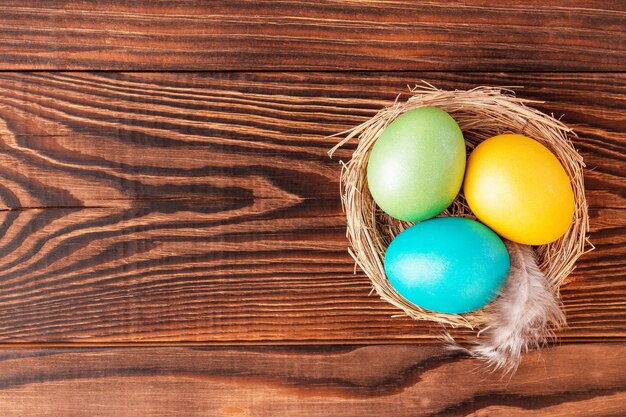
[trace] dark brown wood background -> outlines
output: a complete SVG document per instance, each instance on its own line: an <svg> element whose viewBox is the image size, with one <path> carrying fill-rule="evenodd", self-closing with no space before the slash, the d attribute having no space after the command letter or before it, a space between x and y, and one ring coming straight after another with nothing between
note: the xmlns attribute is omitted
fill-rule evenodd
<svg viewBox="0 0 626 417"><path fill-rule="evenodd" d="M473 2L345 1L302 2L92 1L0 1L0 413L4 416L366 416L626 416L626 4L621 1L477 1ZM579 134L574 143L588 165L585 177L591 217L591 240L597 249L583 257L562 292L569 324L556 345L529 355L513 378L481 372L473 360L443 351L437 342L440 327L395 316L399 311L370 294L371 286L346 253L345 225L338 194L339 159L348 159L353 145L329 160L326 152L338 139L327 137L367 119L421 79L443 88L470 88L477 85L514 86L520 97L538 100L536 107L559 116Z"/></svg>

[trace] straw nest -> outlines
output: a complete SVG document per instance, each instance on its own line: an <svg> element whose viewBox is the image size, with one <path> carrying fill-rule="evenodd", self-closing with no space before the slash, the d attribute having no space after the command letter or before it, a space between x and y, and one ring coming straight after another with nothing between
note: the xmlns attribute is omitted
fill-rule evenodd
<svg viewBox="0 0 626 417"><path fill-rule="evenodd" d="M392 218L380 210L370 195L366 181L366 169L370 149L386 126L402 113L415 108L430 106L438 107L451 115L463 131L468 153L482 141L490 137L505 133L518 133L535 139L550 149L561 162L571 181L576 203L574 220L565 235L555 242L534 248L540 269L544 272L557 296L560 288L574 268L575 261L584 253L587 246L588 210L584 192L583 171L584 165L582 157L577 153L567 135L574 135L572 130L556 119L528 106L534 101L517 98L508 88L480 87L465 91L445 91L426 84L411 89L412 96L405 102L397 101L365 122L339 135L346 136L328 153L332 156L333 152L349 141L358 138L358 145L349 162L342 163L341 184L341 195L343 207L347 217L347 236L351 245L349 251L356 263L370 279L374 289L381 298L399 308L407 315L418 320L429 320L459 327L477 328L488 320L490 304L481 310L461 315L437 313L422 309L408 301L395 291L386 277L383 264L386 248L394 237L412 224ZM475 219L461 193L453 203L441 216L460 216Z"/></svg>

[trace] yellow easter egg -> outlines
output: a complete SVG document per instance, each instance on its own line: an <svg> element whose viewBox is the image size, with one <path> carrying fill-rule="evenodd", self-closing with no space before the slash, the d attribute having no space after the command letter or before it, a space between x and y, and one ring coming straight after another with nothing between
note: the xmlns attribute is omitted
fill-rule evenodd
<svg viewBox="0 0 626 417"><path fill-rule="evenodd" d="M560 162L550 150L538 142L525 136L516 134L504 134L487 139L476 147L469 157L463 187L465 197L470 208L478 219L504 238L523 244L534 245L546 244L555 241L564 234L572 223L575 205L573 192L568 176Z"/></svg>

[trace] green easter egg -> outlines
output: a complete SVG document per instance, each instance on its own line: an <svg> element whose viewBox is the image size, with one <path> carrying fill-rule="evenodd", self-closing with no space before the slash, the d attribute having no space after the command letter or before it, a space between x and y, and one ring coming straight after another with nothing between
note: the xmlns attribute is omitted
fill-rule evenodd
<svg viewBox="0 0 626 417"><path fill-rule="evenodd" d="M466 160L465 144L461 130L453 118L446 112L434 107L424 107L405 112L388 125L374 144L369 157L367 169L367 180L371 195L380 208L388 214L398 219L413 222L425 220L438 215L450 205L459 192L463 179Z"/></svg>

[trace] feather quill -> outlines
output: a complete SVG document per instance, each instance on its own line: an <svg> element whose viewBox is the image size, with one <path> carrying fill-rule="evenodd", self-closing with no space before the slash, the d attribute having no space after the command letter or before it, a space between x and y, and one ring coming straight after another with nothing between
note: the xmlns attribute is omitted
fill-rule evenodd
<svg viewBox="0 0 626 417"><path fill-rule="evenodd" d="M530 246L506 241L506 245L510 255L511 265L504 287L500 295L493 303L488 313L489 321L479 333L472 346L466 349L460 348L448 334L444 337L456 349L463 349L472 356L485 360L488 366L496 370L501 369L507 372L513 372L517 368L524 353L542 346L550 339L554 337L554 331L565 325L565 317L560 300L543 273L538 267L534 252Z"/></svg>

